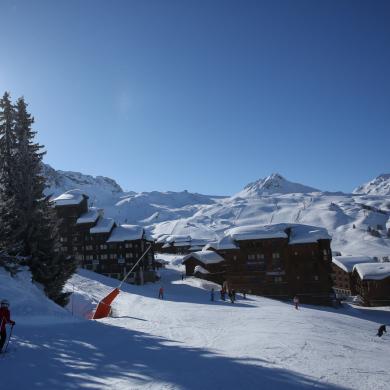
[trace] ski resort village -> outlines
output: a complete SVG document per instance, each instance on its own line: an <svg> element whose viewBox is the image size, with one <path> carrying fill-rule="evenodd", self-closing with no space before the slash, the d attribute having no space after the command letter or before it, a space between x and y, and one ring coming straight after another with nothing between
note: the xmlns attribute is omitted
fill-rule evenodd
<svg viewBox="0 0 390 390"><path fill-rule="evenodd" d="M0 70L0 390L390 390L390 22L390 0L265 0L249 1L227 0L62 0L0 0L1 51Z"/></svg>

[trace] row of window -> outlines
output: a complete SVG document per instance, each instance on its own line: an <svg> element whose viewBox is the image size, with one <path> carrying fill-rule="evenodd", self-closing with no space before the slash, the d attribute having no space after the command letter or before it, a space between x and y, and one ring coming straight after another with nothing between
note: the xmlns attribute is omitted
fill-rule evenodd
<svg viewBox="0 0 390 390"><path fill-rule="evenodd" d="M265 255L261 253L256 253L258 254L248 254L247 259L248 260L263 260L265 259ZM278 259L280 258L280 254L279 252L276 252L272 253L272 258L274 259Z"/></svg>

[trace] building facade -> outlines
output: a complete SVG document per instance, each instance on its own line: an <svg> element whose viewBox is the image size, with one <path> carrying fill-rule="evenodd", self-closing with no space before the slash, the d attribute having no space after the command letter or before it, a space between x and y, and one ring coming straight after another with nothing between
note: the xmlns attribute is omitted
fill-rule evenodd
<svg viewBox="0 0 390 390"><path fill-rule="evenodd" d="M155 281L156 277L152 239L148 238L143 228L136 225L117 225L113 219L105 218L102 211L96 208L88 208L88 196L77 190L72 190L61 195L53 200L53 205L59 219L60 249L65 255L74 257L78 262L80 267L100 273L106 276L121 279L133 268L140 257L150 245L149 251L129 276L126 281L139 284L150 281Z"/></svg>

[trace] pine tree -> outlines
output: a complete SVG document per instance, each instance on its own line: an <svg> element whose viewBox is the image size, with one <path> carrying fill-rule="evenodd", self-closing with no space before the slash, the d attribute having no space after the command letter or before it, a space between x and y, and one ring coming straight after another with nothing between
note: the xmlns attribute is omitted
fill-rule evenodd
<svg viewBox="0 0 390 390"><path fill-rule="evenodd" d="M76 261L71 258L67 259L57 250L58 240L58 228L55 214L48 198L44 196L45 180L42 174L42 158L45 153L42 146L34 141L36 132L31 129L34 120L27 111L27 105L22 97L17 101L15 117L16 151L15 155L16 181L16 200L20 216L19 220L22 229L19 238L23 245L23 254L30 256L30 267L34 281L41 283L48 297L60 304L66 304L68 294L64 294L62 290L66 280L76 271Z"/></svg>
<svg viewBox="0 0 390 390"><path fill-rule="evenodd" d="M36 132L32 130L32 125L35 121L27 111L27 105L23 98L19 98L17 102L15 116L15 127L16 143L15 164L16 190L15 195L19 213L19 221L22 230L19 238L23 245L23 252L27 255L31 255L31 241L33 240L34 230L37 227L35 214L39 208L41 203L45 201L44 191L45 187L45 180L42 174L42 158L45 153L42 146L34 142Z"/></svg>
<svg viewBox="0 0 390 390"><path fill-rule="evenodd" d="M32 252L30 264L30 268L33 276L33 280L43 285L46 295L57 303L63 306L67 303L69 294L62 291L65 283L76 270L78 264L73 257L65 257L59 250L58 231L57 222L55 218L55 212L49 203L47 198L41 204L36 215L36 225L40 228L35 231L34 239L32 242Z"/></svg>
<svg viewBox="0 0 390 390"><path fill-rule="evenodd" d="M16 253L19 248L18 236L20 232L20 223L16 197L15 159L16 147L16 139L14 131L15 115L14 108L11 102L9 93L5 92L3 96L0 100L0 249L6 253Z"/></svg>

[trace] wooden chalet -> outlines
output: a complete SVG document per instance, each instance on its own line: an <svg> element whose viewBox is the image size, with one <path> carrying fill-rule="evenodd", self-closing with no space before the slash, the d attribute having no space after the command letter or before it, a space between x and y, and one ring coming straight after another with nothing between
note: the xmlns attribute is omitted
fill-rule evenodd
<svg viewBox="0 0 390 390"><path fill-rule="evenodd" d="M363 264L358 264L353 267L352 278L358 295L361 299L363 304L369 306L385 306L390 305L390 263L365 263Z"/></svg>
<svg viewBox="0 0 390 390"><path fill-rule="evenodd" d="M185 256L182 262L186 268L186 275L191 276L193 275L203 279L209 280L218 283L222 284L226 278L226 262L224 258L216 252L208 250L194 252Z"/></svg>
<svg viewBox="0 0 390 390"><path fill-rule="evenodd" d="M143 228L135 225L117 225L112 218L104 218L102 210L94 208L88 209L88 197L79 190L71 190L54 199L53 202L57 215L60 220L60 249L65 255L75 257L81 267L100 273L106 276L122 279L133 266L146 249L148 245L152 245L152 241L147 238ZM141 284L148 281L155 281L155 269L153 247L130 276L127 281Z"/></svg>
<svg viewBox="0 0 390 390"><path fill-rule="evenodd" d="M305 225L291 224L278 224L278 225L238 227L228 230L221 241L207 245L205 249L215 251L224 258L226 262L225 275L227 284L236 290L274 298L285 299L298 295L302 302L312 303L329 304L334 297L331 278L331 253L330 244L331 238L325 229Z"/></svg>
<svg viewBox="0 0 390 390"><path fill-rule="evenodd" d="M333 256L332 261L332 271L333 289L335 292L337 298L344 299L349 296L357 294L356 289L353 282L352 275L353 267L358 264L365 263L371 263L375 261L371 257L363 256Z"/></svg>

